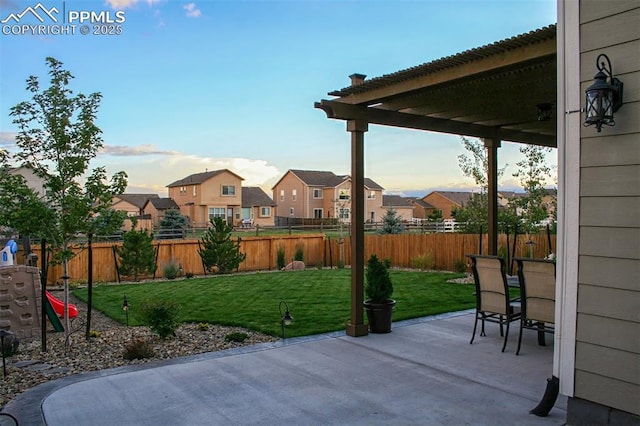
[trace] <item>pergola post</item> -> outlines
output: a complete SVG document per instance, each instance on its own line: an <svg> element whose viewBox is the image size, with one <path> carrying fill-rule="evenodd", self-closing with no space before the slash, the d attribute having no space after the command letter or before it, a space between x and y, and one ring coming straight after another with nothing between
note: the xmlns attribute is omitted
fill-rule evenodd
<svg viewBox="0 0 640 426"><path fill-rule="evenodd" d="M487 150L488 170L487 182L488 186L487 190L488 202L488 255L498 255L498 205L497 201L498 179L498 158L497 150L501 145L501 141L496 138L486 138L482 140Z"/></svg>
<svg viewBox="0 0 640 426"><path fill-rule="evenodd" d="M351 213L350 217L351 225L351 316L346 328L346 334L353 337L368 335L368 326L364 322L364 225L365 221L364 166L364 134L368 129L368 122L360 120L348 120L347 129L351 134Z"/></svg>

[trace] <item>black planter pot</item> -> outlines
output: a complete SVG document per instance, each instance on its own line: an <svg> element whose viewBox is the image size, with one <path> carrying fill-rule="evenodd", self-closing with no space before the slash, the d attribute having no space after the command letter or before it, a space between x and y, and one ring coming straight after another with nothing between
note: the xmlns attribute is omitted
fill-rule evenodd
<svg viewBox="0 0 640 426"><path fill-rule="evenodd" d="M367 316L370 333L387 333L391 332L392 314L396 301L391 299L390 301L383 303L375 303L368 301L364 301L364 306Z"/></svg>

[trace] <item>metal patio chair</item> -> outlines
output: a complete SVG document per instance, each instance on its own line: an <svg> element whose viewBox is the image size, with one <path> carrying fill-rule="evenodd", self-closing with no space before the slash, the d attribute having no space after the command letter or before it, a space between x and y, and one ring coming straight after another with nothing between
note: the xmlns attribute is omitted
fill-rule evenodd
<svg viewBox="0 0 640 426"><path fill-rule="evenodd" d="M497 256L475 255L469 255L472 261L472 268L476 289L476 312L472 338L470 344L474 342L478 321L482 321L480 336L485 336L485 322L491 322L499 324L501 336L505 336L502 351L504 352L508 340L509 328L510 323L520 319L520 313L519 298L510 298L505 271L505 264L503 259ZM502 330L505 325L507 330Z"/></svg>
<svg viewBox="0 0 640 426"><path fill-rule="evenodd" d="M555 333L555 282L556 266L554 261L537 259L516 258L520 285L521 307L521 324L516 355L518 355L521 347L522 333L523 329L538 330L538 340L540 345L545 345L545 333Z"/></svg>

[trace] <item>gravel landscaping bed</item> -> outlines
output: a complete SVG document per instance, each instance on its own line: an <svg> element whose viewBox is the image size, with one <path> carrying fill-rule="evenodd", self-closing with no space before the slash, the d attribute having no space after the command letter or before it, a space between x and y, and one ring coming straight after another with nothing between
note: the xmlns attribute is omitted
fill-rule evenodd
<svg viewBox="0 0 640 426"><path fill-rule="evenodd" d="M247 330L239 327L228 327L209 325L207 330L202 330L198 324L183 324L177 329L175 337L163 341L158 338L146 327L126 327L97 311L92 310L91 330L95 330L99 336L85 340L86 326L75 320L71 327L79 330L72 333L68 347L65 354L64 333L57 333L49 326L47 333L47 352L41 352L41 339L20 343L18 353L6 359L6 377L0 376L0 408L17 395L38 384L70 375L96 370L112 368L124 365L131 365L257 344L277 340L277 338ZM142 339L150 342L155 356L141 360L126 361L123 356L126 346L136 339ZM86 304L70 296L70 303L75 304L79 311L78 318L83 322L86 318ZM226 335L241 332L250 336L242 342L225 341Z"/></svg>

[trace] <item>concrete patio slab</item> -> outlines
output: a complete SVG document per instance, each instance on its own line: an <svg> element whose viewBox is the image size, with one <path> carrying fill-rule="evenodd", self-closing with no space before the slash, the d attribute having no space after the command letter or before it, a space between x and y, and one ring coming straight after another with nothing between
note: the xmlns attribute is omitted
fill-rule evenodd
<svg viewBox="0 0 640 426"><path fill-rule="evenodd" d="M17 417L21 424L38 425L215 425L277 424L336 425L563 425L566 417L566 398L560 397L548 417L542 418L529 414L529 410L536 406L544 393L547 378L552 374L553 342L548 338L549 346L537 346L537 333L525 330L521 354L515 356L519 326L513 326L507 350L501 354L501 341L497 325L487 323L487 337L479 337L469 345L474 315L464 312L395 323L391 333L352 338L340 332L194 356L145 366L119 368L69 377L41 385L26 392L7 405L4 410Z"/></svg>

